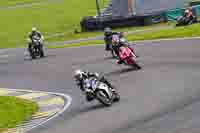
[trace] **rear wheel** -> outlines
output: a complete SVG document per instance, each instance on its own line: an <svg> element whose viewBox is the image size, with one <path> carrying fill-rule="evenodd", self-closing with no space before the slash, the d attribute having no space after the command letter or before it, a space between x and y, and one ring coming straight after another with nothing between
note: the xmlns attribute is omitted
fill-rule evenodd
<svg viewBox="0 0 200 133"><path fill-rule="evenodd" d="M112 99L108 98L107 94L103 91L99 90L101 91L97 91L96 93L96 97L98 101L106 106L110 106L112 103Z"/></svg>
<svg viewBox="0 0 200 133"><path fill-rule="evenodd" d="M42 48L41 47L40 57L44 57L44 52Z"/></svg>
<svg viewBox="0 0 200 133"><path fill-rule="evenodd" d="M120 101L120 96L117 92L113 92L114 95L113 102L117 102Z"/></svg>
<svg viewBox="0 0 200 133"><path fill-rule="evenodd" d="M34 48L33 47L31 51L30 52L30 54L32 59L36 59L36 54L35 56Z"/></svg>

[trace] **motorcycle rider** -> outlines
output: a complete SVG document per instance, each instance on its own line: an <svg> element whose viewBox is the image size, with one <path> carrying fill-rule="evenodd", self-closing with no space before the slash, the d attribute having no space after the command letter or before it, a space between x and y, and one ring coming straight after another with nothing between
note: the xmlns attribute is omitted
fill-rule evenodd
<svg viewBox="0 0 200 133"><path fill-rule="evenodd" d="M108 85L108 87L112 89L110 90L114 93L116 93L115 87L112 85L111 84L104 76L100 77L98 73L93 73L86 71L79 70L75 70L74 76L76 83L76 84L81 90L82 91L86 93L86 100L88 101L92 101L94 98L90 95L89 95L92 90L92 88L89 84L88 86L88 80L93 77L97 79L101 82L106 83L104 84Z"/></svg>
<svg viewBox="0 0 200 133"><path fill-rule="evenodd" d="M112 32L111 28L108 27L104 29L104 34L105 48L106 51L109 51L111 47L110 46L112 43L112 36L114 35L118 35L120 39L121 38L125 35L124 34L123 32Z"/></svg>
<svg viewBox="0 0 200 133"><path fill-rule="evenodd" d="M117 50L119 51L121 47L127 47L133 52L136 57L138 57L136 54L135 50L132 48L130 46L127 41L123 38L122 37L119 41L118 45L116 47ZM120 64L124 63L123 62L123 61L120 57L119 55L119 59L117 63Z"/></svg>
<svg viewBox="0 0 200 133"><path fill-rule="evenodd" d="M196 21L196 17L197 16L193 15L192 8L187 8L184 12L183 18L184 17L185 18L185 22L186 24L190 24Z"/></svg>
<svg viewBox="0 0 200 133"><path fill-rule="evenodd" d="M41 33L41 32L36 29L38 28L33 27L32 30L28 35L29 38L28 43L28 48L31 53L32 51L32 49L31 48L33 44L33 40L34 36L35 36L41 39L42 40L44 40L44 38ZM43 46L43 43L41 42L39 42L41 47Z"/></svg>

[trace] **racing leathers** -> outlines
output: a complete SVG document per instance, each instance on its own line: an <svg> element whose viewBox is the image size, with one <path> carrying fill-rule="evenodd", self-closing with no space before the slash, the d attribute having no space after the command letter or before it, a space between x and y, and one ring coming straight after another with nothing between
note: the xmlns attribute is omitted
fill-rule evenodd
<svg viewBox="0 0 200 133"><path fill-rule="evenodd" d="M33 42L34 37L35 37L39 38L43 40L43 37L41 33L39 32L41 31L32 31L31 34L30 32L28 36L30 40L28 43L28 49L31 53L32 51L32 49L31 48L34 43ZM44 46L43 45L42 42L38 42L40 43L40 47Z"/></svg>
<svg viewBox="0 0 200 133"><path fill-rule="evenodd" d="M105 48L106 52L107 51L111 50L112 40L112 36L114 35L118 35L120 39L122 36L123 35L119 33L121 32L105 32L104 34Z"/></svg>

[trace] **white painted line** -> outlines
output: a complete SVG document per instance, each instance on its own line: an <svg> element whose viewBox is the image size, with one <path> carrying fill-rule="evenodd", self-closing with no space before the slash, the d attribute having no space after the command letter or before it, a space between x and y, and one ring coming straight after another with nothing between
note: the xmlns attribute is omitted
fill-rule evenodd
<svg viewBox="0 0 200 133"><path fill-rule="evenodd" d="M37 93L46 93L54 95L56 95L64 97L65 101L67 99L66 103L67 102L61 111L57 113L53 116L44 121L43 121L32 127L27 129L24 131L23 131L19 133L24 133L28 131L32 130L32 129L42 125L47 122L55 118L56 117L57 117L63 113L64 111L68 109L71 104L72 100L72 99L69 95L61 93L47 92L43 91L39 91L25 90L12 89L0 88L3 89L10 91L26 92Z"/></svg>

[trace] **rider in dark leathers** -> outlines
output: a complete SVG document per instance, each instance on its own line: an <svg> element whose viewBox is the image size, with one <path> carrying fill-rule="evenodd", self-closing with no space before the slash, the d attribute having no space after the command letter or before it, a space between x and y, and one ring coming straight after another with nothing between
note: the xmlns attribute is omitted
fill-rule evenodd
<svg viewBox="0 0 200 133"><path fill-rule="evenodd" d="M88 88L86 84L86 80L88 80L88 79L93 77L97 79L101 82L103 82L109 86L113 92L114 93L116 92L115 87L103 76L100 77L98 73L93 73L85 71L80 70L76 70L74 76L76 83L76 84L82 91L86 93L86 100L89 101L93 100L94 98L89 95L88 96L88 92L90 92L92 88L90 87Z"/></svg>
<svg viewBox="0 0 200 133"><path fill-rule="evenodd" d="M184 12L183 16L178 18L177 19L177 25L186 25L190 24L198 22L197 21L197 17L193 14L192 9L193 8L187 8Z"/></svg>
<svg viewBox="0 0 200 133"><path fill-rule="evenodd" d="M32 49L31 48L33 44L33 37L36 36L43 40L44 38L40 32L41 31L38 31L34 26L32 29L32 33L31 31L28 35L30 41L28 43L28 49L31 53L32 51ZM40 45L42 48L43 45L40 41Z"/></svg>
<svg viewBox="0 0 200 133"><path fill-rule="evenodd" d="M124 36L123 33L124 32L111 32L113 31L109 28L105 28L104 33L105 48L106 52L107 51L111 50L111 46L109 45L112 45L112 35L118 35L120 39L121 38Z"/></svg>

